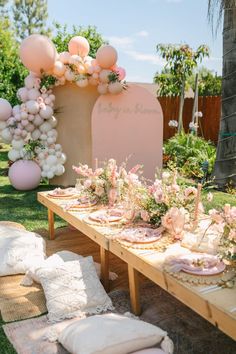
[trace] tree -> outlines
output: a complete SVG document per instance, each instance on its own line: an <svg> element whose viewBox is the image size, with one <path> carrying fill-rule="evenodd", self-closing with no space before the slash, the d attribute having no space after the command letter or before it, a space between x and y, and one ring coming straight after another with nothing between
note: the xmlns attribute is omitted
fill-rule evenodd
<svg viewBox="0 0 236 354"><path fill-rule="evenodd" d="M179 114L178 123L178 134L183 130L183 118L182 120L185 91L185 88L187 80L193 73L194 67L195 69L199 61L201 61L205 56L209 56L209 50L207 46L203 45L199 46L196 51L195 51L186 44L183 45L159 44L157 46L157 51L164 60L166 60L166 64L162 73L160 74L157 73L154 78L154 82L159 84L160 87L158 92L160 96L166 95L169 96L180 96Z"/></svg>
<svg viewBox="0 0 236 354"><path fill-rule="evenodd" d="M58 23L55 23L56 34L52 39L56 47L58 52L68 51L68 44L71 38L75 36L82 36L86 38L89 42L90 46L90 51L89 55L93 57L95 57L98 49L101 45L106 43L102 37L97 31L96 27L92 26L88 26L87 28L73 26L72 31L73 32L69 33L66 25L62 26Z"/></svg>
<svg viewBox="0 0 236 354"><path fill-rule="evenodd" d="M236 29L236 0L208 0L208 13L209 19L213 25L216 6L218 4L219 14L217 21L218 25L222 14L224 18L223 31L223 70L222 93L222 113L220 123L220 128L217 149L217 155L213 173L215 181L220 188L224 188L227 183L231 182L236 187L236 74L236 59L235 61L236 45L235 37Z"/></svg>
<svg viewBox="0 0 236 354"><path fill-rule="evenodd" d="M201 96L219 96L221 95L222 87L222 77L217 75L217 73L214 74L213 71L210 70L204 67L203 67L198 70L197 69L198 75L198 95ZM190 76L188 80L187 81L188 85L194 90L195 72L194 75Z"/></svg>
<svg viewBox="0 0 236 354"><path fill-rule="evenodd" d="M22 39L34 33L38 33L43 34L48 33L48 30L46 30L46 22L48 17L47 6L47 0L15 0L12 8L15 27L16 32L18 37Z"/></svg>
<svg viewBox="0 0 236 354"><path fill-rule="evenodd" d="M161 73L156 73L154 80L155 83L159 84L160 87L158 93L161 96L180 96L183 82L187 83L187 79L192 75L194 70L197 66L198 62L201 62L203 58L209 56L209 50L206 45L202 45L198 47L196 51L195 51L186 44L183 45L159 44L157 46L157 51L161 57L167 61Z"/></svg>
<svg viewBox="0 0 236 354"><path fill-rule="evenodd" d="M1 66L0 74L0 97L8 100L13 105L18 103L16 96L16 90L21 87L22 87L27 71L22 64L19 59L18 44L15 39L14 34L10 28L10 24L8 19L0 20L0 68Z"/></svg>

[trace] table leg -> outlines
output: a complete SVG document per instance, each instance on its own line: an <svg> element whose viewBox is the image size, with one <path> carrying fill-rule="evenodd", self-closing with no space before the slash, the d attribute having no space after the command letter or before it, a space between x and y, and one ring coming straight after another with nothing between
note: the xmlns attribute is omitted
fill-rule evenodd
<svg viewBox="0 0 236 354"><path fill-rule="evenodd" d="M55 238L54 222L54 215L53 210L52 212L49 208L48 210L48 218L49 234L49 238L50 240L54 240Z"/></svg>
<svg viewBox="0 0 236 354"><path fill-rule="evenodd" d="M100 251L101 269L101 280L104 287L107 292L109 291L109 251L102 247L100 247Z"/></svg>
<svg viewBox="0 0 236 354"><path fill-rule="evenodd" d="M129 282L130 296L132 312L137 316L141 314L140 300L139 297L139 275L138 271L128 264L128 272Z"/></svg>

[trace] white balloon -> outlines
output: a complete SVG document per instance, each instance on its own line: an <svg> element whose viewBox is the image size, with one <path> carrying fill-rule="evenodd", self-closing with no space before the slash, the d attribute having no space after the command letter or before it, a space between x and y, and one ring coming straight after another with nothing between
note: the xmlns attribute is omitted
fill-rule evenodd
<svg viewBox="0 0 236 354"><path fill-rule="evenodd" d="M41 173L41 176L44 178L48 177L47 176L47 172L43 170Z"/></svg>
<svg viewBox="0 0 236 354"><path fill-rule="evenodd" d="M47 135L45 134L41 134L40 139L44 141L45 140L47 140Z"/></svg>
<svg viewBox="0 0 236 354"><path fill-rule="evenodd" d="M31 100L29 101L27 101L26 104L26 108L28 112L28 113L33 114L35 114L39 112L39 105L37 101Z"/></svg>
<svg viewBox="0 0 236 354"><path fill-rule="evenodd" d="M56 127L58 122L57 123L57 119L53 116L51 118L50 117L48 121L49 123L52 127L53 128L55 128Z"/></svg>
<svg viewBox="0 0 236 354"><path fill-rule="evenodd" d="M59 151L56 152L56 157L59 158L61 157L62 153Z"/></svg>
<svg viewBox="0 0 236 354"><path fill-rule="evenodd" d="M57 157L53 155L49 155L46 160L46 163L50 166L57 164Z"/></svg>
<svg viewBox="0 0 236 354"><path fill-rule="evenodd" d="M65 171L65 167L63 165L59 164L58 166L57 164L57 168L55 174L57 176L58 176L62 175Z"/></svg>
<svg viewBox="0 0 236 354"><path fill-rule="evenodd" d="M76 85L79 87L83 88L87 86L88 86L88 79L84 79L76 81Z"/></svg>
<svg viewBox="0 0 236 354"><path fill-rule="evenodd" d="M41 133L39 129L35 129L31 134L32 139L34 140L38 140L41 134Z"/></svg>
<svg viewBox="0 0 236 354"><path fill-rule="evenodd" d="M48 137L52 137L56 135L55 134L53 130L48 131L48 135L47 133Z"/></svg>
<svg viewBox="0 0 236 354"><path fill-rule="evenodd" d="M61 151L62 148L61 144L56 144L55 147L56 152L57 151Z"/></svg>
<svg viewBox="0 0 236 354"><path fill-rule="evenodd" d="M54 174L51 170L47 172L47 178L50 179L54 177Z"/></svg>
<svg viewBox="0 0 236 354"><path fill-rule="evenodd" d="M17 121L21 121L21 114L20 113L16 113L18 114L14 114L16 115L14 116L16 120Z"/></svg>
<svg viewBox="0 0 236 354"><path fill-rule="evenodd" d="M29 123L28 126L27 124L25 128L27 132L31 132L32 133L33 132L35 127L34 126L33 124Z"/></svg>
<svg viewBox="0 0 236 354"><path fill-rule="evenodd" d="M51 137L47 138L47 143L50 145L54 143L55 143L56 139L54 137Z"/></svg>
<svg viewBox="0 0 236 354"><path fill-rule="evenodd" d="M41 152L38 154L38 158L41 160L43 160L45 155L43 152Z"/></svg>
<svg viewBox="0 0 236 354"><path fill-rule="evenodd" d="M23 87L19 89L18 89L17 93L17 97L23 102L26 102L28 100L29 96L28 97L28 92L27 88Z"/></svg>
<svg viewBox="0 0 236 354"><path fill-rule="evenodd" d="M39 113L42 118L47 119L51 118L53 114L53 109L49 106L48 105L43 108L41 108Z"/></svg>
<svg viewBox="0 0 236 354"><path fill-rule="evenodd" d="M64 75L66 80L69 81L74 81L75 79L75 74L69 69L66 70Z"/></svg>
<svg viewBox="0 0 236 354"><path fill-rule="evenodd" d="M44 120L43 119L40 115L36 114L38 115L35 115L35 117L33 121L33 124L36 126L41 126L39 125L43 124Z"/></svg>
<svg viewBox="0 0 236 354"><path fill-rule="evenodd" d="M50 170L50 166L48 164L44 163L43 166L43 170L47 172Z"/></svg>
<svg viewBox="0 0 236 354"><path fill-rule="evenodd" d="M26 130L22 130L21 135L24 139L27 135L27 131Z"/></svg>
<svg viewBox="0 0 236 354"><path fill-rule="evenodd" d="M18 150L19 150L23 147L25 143L23 139L17 140L13 139L11 143L13 148L13 149Z"/></svg>
<svg viewBox="0 0 236 354"><path fill-rule="evenodd" d="M20 155L20 151L18 150L13 149L8 152L8 156L9 160L14 161L15 161L21 157Z"/></svg>
<svg viewBox="0 0 236 354"><path fill-rule="evenodd" d="M24 120L28 118L28 113L24 111L23 110L20 114L22 120Z"/></svg>
<svg viewBox="0 0 236 354"><path fill-rule="evenodd" d="M31 121L33 121L35 117L33 114L29 114L28 116L28 120Z"/></svg>
<svg viewBox="0 0 236 354"><path fill-rule="evenodd" d="M1 135L1 136L3 140L3 142L8 143L10 143L12 139L12 135L9 129L10 128L6 128L2 130Z"/></svg>
<svg viewBox="0 0 236 354"><path fill-rule="evenodd" d="M0 130L2 130L6 128L7 127L7 123L4 121L0 121Z"/></svg>
<svg viewBox="0 0 236 354"><path fill-rule="evenodd" d="M67 64L69 63L70 57L70 53L68 52L63 52L59 54L59 59L62 63Z"/></svg>
<svg viewBox="0 0 236 354"><path fill-rule="evenodd" d="M60 77L65 73L66 67L63 62L59 61L56 61L54 65L53 72L56 76Z"/></svg>
<svg viewBox="0 0 236 354"><path fill-rule="evenodd" d="M29 90L28 93L28 99L31 100L36 100L40 95L40 91L38 89L34 88L33 88Z"/></svg>
<svg viewBox="0 0 236 354"><path fill-rule="evenodd" d="M108 91L108 85L106 84L99 84L97 87L98 92L101 94L106 94Z"/></svg>
<svg viewBox="0 0 236 354"><path fill-rule="evenodd" d="M49 154L51 155L55 155L55 149L53 148L49 148L48 151Z"/></svg>
<svg viewBox="0 0 236 354"><path fill-rule="evenodd" d="M25 86L27 89L31 89L34 88L35 79L32 75L28 75L25 79L24 81L25 85Z"/></svg>
<svg viewBox="0 0 236 354"><path fill-rule="evenodd" d="M20 113L20 105L15 105L12 110L14 117L15 115Z"/></svg>
<svg viewBox="0 0 236 354"><path fill-rule="evenodd" d="M66 161L66 156L63 152L61 156L58 160L61 164L64 164Z"/></svg>
<svg viewBox="0 0 236 354"><path fill-rule="evenodd" d="M52 129L51 125L47 122L44 122L39 128L42 133L46 133L50 131Z"/></svg>
<svg viewBox="0 0 236 354"><path fill-rule="evenodd" d="M50 167L52 168L50 169L54 175L57 170L57 165L54 165Z"/></svg>
<svg viewBox="0 0 236 354"><path fill-rule="evenodd" d="M50 101L55 101L55 95L51 94L50 93L49 98L52 100Z"/></svg>

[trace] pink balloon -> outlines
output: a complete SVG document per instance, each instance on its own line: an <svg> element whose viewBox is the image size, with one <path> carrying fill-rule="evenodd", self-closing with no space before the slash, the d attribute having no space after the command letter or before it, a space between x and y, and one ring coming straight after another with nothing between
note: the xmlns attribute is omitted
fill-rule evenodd
<svg viewBox="0 0 236 354"><path fill-rule="evenodd" d="M9 172L8 175L10 182L15 189L20 190L30 190L34 189L39 185L41 178L41 170L38 164L35 162L31 160L18 160L9 168Z"/></svg>
<svg viewBox="0 0 236 354"><path fill-rule="evenodd" d="M12 108L9 102L5 99L0 98L0 121L5 121L9 118L11 117L12 112Z"/></svg>
<svg viewBox="0 0 236 354"><path fill-rule="evenodd" d="M119 80L123 80L125 78L126 74L126 73L125 69L121 67L117 67L117 69L115 71L117 72L119 76Z"/></svg>
<svg viewBox="0 0 236 354"><path fill-rule="evenodd" d="M90 48L89 41L88 43L87 39L81 36L76 36L70 39L68 46L69 52L72 55L79 55L82 57L84 57L88 55Z"/></svg>
<svg viewBox="0 0 236 354"><path fill-rule="evenodd" d="M98 65L99 65L103 68L107 69L111 67L116 64L116 63L118 56L117 52L115 48L109 45L102 45L98 50L96 54L96 58Z"/></svg>
<svg viewBox="0 0 236 354"><path fill-rule="evenodd" d="M43 71L44 72L48 71L53 68L57 56L57 52L55 47L52 41L48 37L41 35L37 34L33 34L22 41L20 48L20 56L21 60L25 67L34 73L39 74Z"/></svg>

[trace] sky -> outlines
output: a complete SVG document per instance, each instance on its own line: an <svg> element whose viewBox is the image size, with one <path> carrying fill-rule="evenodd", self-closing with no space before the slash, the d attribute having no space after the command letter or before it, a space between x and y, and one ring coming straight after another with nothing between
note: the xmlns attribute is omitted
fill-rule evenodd
<svg viewBox="0 0 236 354"><path fill-rule="evenodd" d="M159 43L169 43L173 44L186 43L195 49L202 44L208 45L210 49L210 57L203 60L202 65L220 74L222 69L222 28L219 28L217 36L213 36L210 25L207 19L207 0L103 0L48 0L49 23L56 21L62 24L67 24L69 29L74 25L85 27L89 25L93 25L97 27L97 31L117 49L118 55L118 65L124 67L127 74L126 78L128 81L141 82L152 82L156 71L160 71L163 67L165 63L156 53L156 45Z"/></svg>

